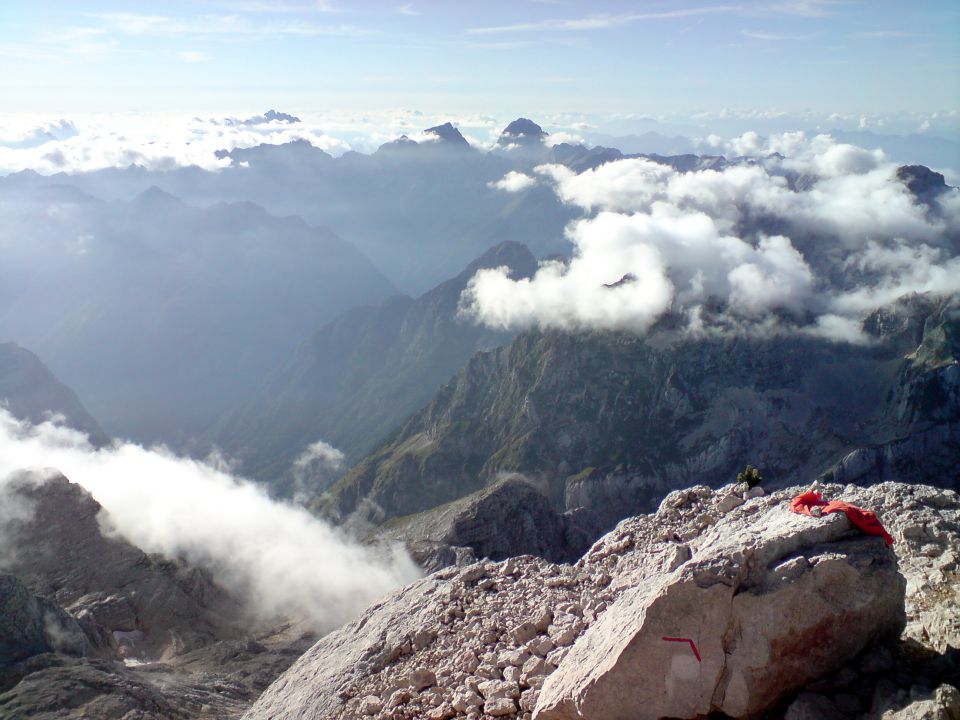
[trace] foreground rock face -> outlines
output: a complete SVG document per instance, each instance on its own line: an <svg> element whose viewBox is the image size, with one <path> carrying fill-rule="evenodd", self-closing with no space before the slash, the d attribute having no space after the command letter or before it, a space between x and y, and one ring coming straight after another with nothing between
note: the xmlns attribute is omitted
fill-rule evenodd
<svg viewBox="0 0 960 720"><path fill-rule="evenodd" d="M579 641L545 685L539 699L536 716L545 720L683 717L697 717L718 710L734 717L751 716L775 704L783 695L843 665L876 638L899 633L905 623L903 607L905 582L898 572L894 554L873 538L848 537L850 528L846 518L835 516L813 523L776 505L739 528L721 524L705 536L694 558L669 575L656 577L627 591Z"/></svg>
<svg viewBox="0 0 960 720"><path fill-rule="evenodd" d="M922 657L922 665L907 665L893 645L858 654L865 646L902 627L904 582L897 573L897 562L880 539L859 535L842 515L817 518L792 515L786 505L798 488L744 500L741 489L697 487L669 494L656 513L627 519L600 540L575 565L556 565L530 556L444 569L407 587L368 610L359 619L319 641L260 697L245 718L335 718L650 717L695 717L715 709L735 717L772 707L772 717L781 717L794 695L805 687L815 706L842 706L841 718L905 707L947 681L956 670L952 656L934 651L943 622L922 623L924 612L957 612L955 550L960 551L960 498L950 490L887 483L871 488L825 486L826 497L844 499L880 512L906 570L907 630L903 637ZM663 637L692 638L701 660L688 642L664 641ZM900 685L882 685L894 676ZM811 682L813 673L829 675Z"/></svg>

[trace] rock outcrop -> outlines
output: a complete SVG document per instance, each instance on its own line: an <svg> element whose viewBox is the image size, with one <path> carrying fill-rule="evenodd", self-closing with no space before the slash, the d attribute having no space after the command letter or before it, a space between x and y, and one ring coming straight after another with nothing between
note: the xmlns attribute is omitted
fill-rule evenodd
<svg viewBox="0 0 960 720"><path fill-rule="evenodd" d="M785 695L842 666L876 639L898 634L905 623L903 607L905 582L898 573L894 555L872 538L848 538L848 520L834 516L812 523L777 506L755 515L753 521L741 529L721 523L704 537L694 558L669 575L653 578L628 590L578 642L543 687L535 713L541 720L696 718L718 710L732 717L750 717L773 706Z"/></svg>
<svg viewBox="0 0 960 720"><path fill-rule="evenodd" d="M154 660L186 652L218 640L241 638L247 622L239 603L213 582L209 572L148 554L120 539L104 536L100 524L101 505L81 487L58 475L44 480L28 474L3 488L3 502L18 502L31 510L28 517L3 527L7 553L3 562L4 570L18 577L33 593L52 600L75 617L102 626L115 635L126 657Z"/></svg>
<svg viewBox="0 0 960 720"><path fill-rule="evenodd" d="M519 555L535 555L553 562L573 562L583 554L602 531L594 514L588 511L559 513L539 488L521 476L505 476L489 487L429 512L392 521L378 534L381 538L405 542L418 564L431 571L457 561L457 557L487 558L500 560Z"/></svg>
<svg viewBox="0 0 960 720"><path fill-rule="evenodd" d="M868 489L830 485L824 494L876 510L898 541L894 546L907 582L898 575L897 560L881 539L860 535L843 515L815 518L791 514L787 507L796 488L763 496L731 485L716 492L703 485L669 494L656 513L627 519L600 540L574 565L557 565L529 556L443 569L395 593L351 623L320 640L263 694L244 718L372 718L695 717L719 709L737 718L768 708L778 717L805 691L807 705L839 707L846 718L904 704L900 692L919 697L921 686L945 686L956 668L951 655L933 649L945 641L940 623L923 624L923 615L934 607L948 614L956 607L956 550L960 548L960 498L950 490L886 483ZM899 640L882 640L903 626L905 606L907 629Z"/></svg>
<svg viewBox="0 0 960 720"><path fill-rule="evenodd" d="M0 578L0 673L7 667L36 655L54 652L78 656L86 654L88 647L87 639L77 621L49 600L35 596L14 576L3 574Z"/></svg>

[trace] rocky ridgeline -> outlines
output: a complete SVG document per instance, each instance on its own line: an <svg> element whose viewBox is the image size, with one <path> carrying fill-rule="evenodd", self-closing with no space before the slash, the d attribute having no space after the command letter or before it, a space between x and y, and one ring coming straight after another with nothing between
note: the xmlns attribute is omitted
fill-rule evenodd
<svg viewBox="0 0 960 720"><path fill-rule="evenodd" d="M792 514L787 507L798 487L769 495L733 485L716 490L701 486L669 494L656 513L625 519L573 565L554 564L531 556L446 568L400 590L350 624L320 640L263 694L244 717L253 720L285 718L590 718L695 718L719 711L731 717L844 718L953 718L960 709L960 695L956 690L960 625L957 559L960 548L960 499L954 491L886 482L870 488L825 485L825 495L877 510L897 541L892 551L878 538L861 535L842 514L814 518Z"/></svg>

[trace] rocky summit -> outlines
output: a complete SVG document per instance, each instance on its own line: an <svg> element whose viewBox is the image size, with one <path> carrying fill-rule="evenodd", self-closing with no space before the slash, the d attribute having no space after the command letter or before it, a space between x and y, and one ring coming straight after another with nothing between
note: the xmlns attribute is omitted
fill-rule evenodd
<svg viewBox="0 0 960 720"><path fill-rule="evenodd" d="M895 541L893 547L856 529L843 513L814 518L790 512L790 499L805 488L790 488L769 494L745 484L712 489L702 485L668 494L656 512L623 520L574 564L556 564L531 556L448 567L406 587L365 611L359 619L321 639L272 685L243 717L249 720L292 718L492 718L557 719L749 717L790 718L953 718L960 709L957 685L960 614L957 555L960 550L960 497L950 490L888 482L870 488L826 484L823 495L877 511Z"/></svg>

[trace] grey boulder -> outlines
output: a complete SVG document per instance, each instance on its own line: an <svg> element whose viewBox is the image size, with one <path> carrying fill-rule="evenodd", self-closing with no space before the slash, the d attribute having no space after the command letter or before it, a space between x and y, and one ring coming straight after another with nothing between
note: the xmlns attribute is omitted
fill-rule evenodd
<svg viewBox="0 0 960 720"><path fill-rule="evenodd" d="M641 720L645 718L693 718L717 711L733 717L747 717L768 709L812 680L837 669L878 638L900 634L905 624L904 599L906 582L899 573L895 554L878 538L850 535L850 522L842 515L814 518L793 514L782 503L737 526L717 527L705 535L694 558L667 575L653 578L625 593L573 647L555 673L545 683L533 716L538 720Z"/></svg>

